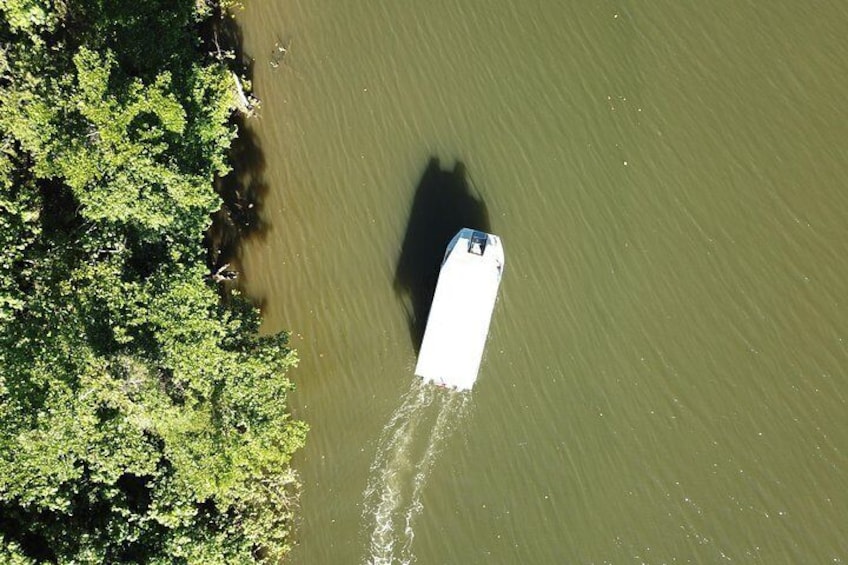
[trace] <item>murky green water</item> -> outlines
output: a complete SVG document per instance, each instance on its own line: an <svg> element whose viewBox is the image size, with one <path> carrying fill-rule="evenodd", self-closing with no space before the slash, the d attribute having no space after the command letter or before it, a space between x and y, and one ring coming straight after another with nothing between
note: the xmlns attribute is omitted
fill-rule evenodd
<svg viewBox="0 0 848 565"><path fill-rule="evenodd" d="M297 462L305 487L294 563L321 564L377 562L464 563L848 563L848 12L845 1L600 2L467 0L324 2L254 0L239 17L262 105L261 118L252 122L265 163L263 213L270 227L243 250L244 280L249 291L263 301L268 332L292 327L301 356L294 412L313 426L308 446ZM407 321L412 299L396 284L398 263L414 197L433 171L448 179L458 160L467 172L455 179L485 206L490 229L504 238L507 267L480 377L470 397L417 388L412 372L416 356ZM276 41L291 43L279 67L270 65Z"/></svg>

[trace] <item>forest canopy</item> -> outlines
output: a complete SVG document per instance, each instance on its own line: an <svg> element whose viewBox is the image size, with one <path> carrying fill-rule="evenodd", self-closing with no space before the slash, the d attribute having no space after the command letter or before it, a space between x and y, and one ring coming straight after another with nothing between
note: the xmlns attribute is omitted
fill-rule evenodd
<svg viewBox="0 0 848 565"><path fill-rule="evenodd" d="M210 276L204 234L221 202L212 181L228 172L227 152L237 132L231 118L238 101L225 59L204 45L200 31L221 15L221 6L198 0L2 0L0 8L0 294L0 563L238 563L276 559L288 550L296 479L289 466L292 453L304 444L305 426L287 416L286 397L292 386L284 371L297 363L284 335L259 337L257 311L235 293L226 298Z"/></svg>

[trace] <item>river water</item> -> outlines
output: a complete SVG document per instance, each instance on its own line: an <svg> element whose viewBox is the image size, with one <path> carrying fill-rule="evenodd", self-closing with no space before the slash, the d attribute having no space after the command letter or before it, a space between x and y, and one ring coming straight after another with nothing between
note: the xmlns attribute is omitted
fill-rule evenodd
<svg viewBox="0 0 848 565"><path fill-rule="evenodd" d="M264 332L292 329L301 358L292 410L312 426L307 447L295 461L304 485L294 564L379 563L848 563L848 52L848 5L843 0L658 2L545 0L364 0L352 2L252 0L238 16L262 108L252 121L264 227L242 249L243 285L264 307ZM503 238L507 263L479 381L465 396L421 386L412 375L433 250L456 222L475 222Z"/></svg>

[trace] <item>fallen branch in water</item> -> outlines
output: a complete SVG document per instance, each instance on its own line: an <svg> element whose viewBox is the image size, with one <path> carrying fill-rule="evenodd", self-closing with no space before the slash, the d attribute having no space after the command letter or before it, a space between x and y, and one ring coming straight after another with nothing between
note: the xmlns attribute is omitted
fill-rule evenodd
<svg viewBox="0 0 848 565"><path fill-rule="evenodd" d="M248 117L251 117L255 115L260 103L258 99L253 96L246 93L242 80L239 77L234 71L230 71L234 81L237 98L237 107L239 111Z"/></svg>
<svg viewBox="0 0 848 565"><path fill-rule="evenodd" d="M230 280L234 280L238 277L238 273L234 270L230 270L230 265L231 264L227 263L222 266L215 272L206 276L214 282L219 283Z"/></svg>

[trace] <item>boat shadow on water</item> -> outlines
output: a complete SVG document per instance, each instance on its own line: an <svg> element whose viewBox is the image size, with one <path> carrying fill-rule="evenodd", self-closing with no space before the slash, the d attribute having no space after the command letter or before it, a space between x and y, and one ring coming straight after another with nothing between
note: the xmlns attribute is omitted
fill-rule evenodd
<svg viewBox="0 0 848 565"><path fill-rule="evenodd" d="M420 349L441 264L447 245L455 234L464 226L490 233L489 216L485 202L470 183L465 165L458 160L451 169L443 169L438 158L431 157L416 187L398 260L394 280L394 290L406 309L411 340L416 355Z"/></svg>

